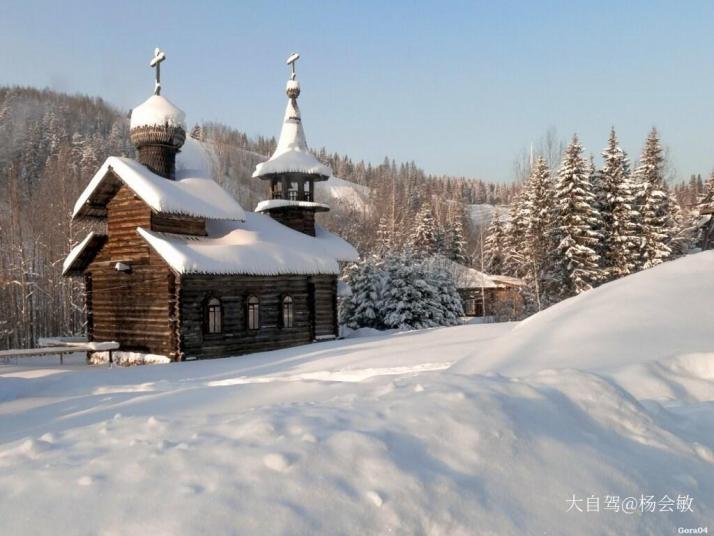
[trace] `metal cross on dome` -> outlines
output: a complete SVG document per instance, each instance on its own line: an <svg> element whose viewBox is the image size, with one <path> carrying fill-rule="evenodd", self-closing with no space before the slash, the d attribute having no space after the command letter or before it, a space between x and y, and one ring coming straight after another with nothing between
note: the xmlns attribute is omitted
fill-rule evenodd
<svg viewBox="0 0 714 536"><path fill-rule="evenodd" d="M295 64L296 62L300 57L299 53L293 52L288 58L286 62L289 66L290 65L292 70L291 75L291 79L295 81L296 75L295 68Z"/></svg>
<svg viewBox="0 0 714 536"><path fill-rule="evenodd" d="M151 67L155 67L155 86L154 95L160 95L161 88L160 77L160 65L166 58L165 54L160 48L156 48L154 52L154 56L148 65Z"/></svg>

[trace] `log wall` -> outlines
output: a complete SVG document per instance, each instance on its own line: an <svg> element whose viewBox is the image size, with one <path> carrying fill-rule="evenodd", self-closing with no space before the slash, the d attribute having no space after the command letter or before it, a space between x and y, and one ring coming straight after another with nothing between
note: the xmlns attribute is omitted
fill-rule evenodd
<svg viewBox="0 0 714 536"><path fill-rule="evenodd" d="M313 209L298 207L279 207L268 211L269 215L277 221L295 230L311 236L315 236L315 213Z"/></svg>
<svg viewBox="0 0 714 536"><path fill-rule="evenodd" d="M335 335L337 330L336 305L336 276L255 276L237 275L229 276L189 275L181 277L179 295L179 312L181 320L180 339L180 350L184 357L190 358L217 357L263 351L310 343L318 336ZM220 298L222 304L223 328L221 334L207 334L205 327L205 303L212 297ZM260 330L247 330L247 300L251 295L260 299ZM294 325L290 328L282 327L282 298L289 294L293 299Z"/></svg>
<svg viewBox="0 0 714 536"><path fill-rule="evenodd" d="M135 196L128 187L123 185L107 205L107 222L108 240L85 271L91 281L91 298L88 302L88 315L91 320L91 336L94 341L118 341L122 350L144 352L177 358L177 339L175 317L175 278L173 273L160 257L153 252L137 232L139 226L150 228L152 215L151 209ZM115 270L116 262L123 262L132 267L128 273Z"/></svg>
<svg viewBox="0 0 714 536"><path fill-rule="evenodd" d="M151 213L151 227L152 231L180 234L188 235L203 236L207 235L205 219L193 217L175 215Z"/></svg>

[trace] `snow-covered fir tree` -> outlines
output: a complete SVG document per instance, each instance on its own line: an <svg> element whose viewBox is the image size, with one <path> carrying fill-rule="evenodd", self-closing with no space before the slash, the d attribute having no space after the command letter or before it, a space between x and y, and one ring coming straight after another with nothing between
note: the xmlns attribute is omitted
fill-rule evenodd
<svg viewBox="0 0 714 536"><path fill-rule="evenodd" d="M529 283L536 307L539 311L552 302L551 296L555 294L554 283L554 275L553 254L555 250L554 238L555 206L554 192L550 172L546 161L543 157L539 157L534 165L525 189L524 200L524 210L526 221L526 227L524 247L527 268L526 279Z"/></svg>
<svg viewBox="0 0 714 536"><path fill-rule="evenodd" d="M636 269L638 252L637 227L637 217L627 156L620 146L614 129L612 127L608 144L602 153L604 163L599 175L602 194L600 198L600 210L602 218L602 246L603 263L611 280L627 275Z"/></svg>
<svg viewBox="0 0 714 536"><path fill-rule="evenodd" d="M491 274L501 275L505 273L505 256L507 244L507 239L504 225L498 212L495 210L493 216L489 225L483 247L483 270Z"/></svg>
<svg viewBox="0 0 714 536"><path fill-rule="evenodd" d="M464 233L464 228L461 216L457 216L447 228L445 232L446 240L446 247L445 256L451 260L465 265L468 261L466 249L467 245Z"/></svg>
<svg viewBox="0 0 714 536"><path fill-rule="evenodd" d="M341 321L352 328L371 327L382 329L409 329L458 324L463 314L461 300L451 274L439 263L438 258L417 258L408 250L400 253L390 252L382 260L371 256L351 266L347 273L347 280L352 289L352 295L343 301L340 312Z"/></svg>
<svg viewBox="0 0 714 536"><path fill-rule="evenodd" d="M385 216L382 216L379 221L377 232L377 238L376 251L379 255L383 255L393 249L392 230L388 220Z"/></svg>
<svg viewBox="0 0 714 536"><path fill-rule="evenodd" d="M510 214L510 220L507 226L504 243L505 248L504 263L504 273L511 276L522 278L527 274L527 262L526 253L523 246L525 241L528 224L528 214L525 188L512 204Z"/></svg>
<svg viewBox="0 0 714 536"><path fill-rule="evenodd" d="M703 187L703 193L698 200L696 207L692 214L693 246L700 249L714 249L714 172Z"/></svg>
<svg viewBox="0 0 714 536"><path fill-rule="evenodd" d="M463 315L463 309L462 300L456 286L453 276L449 271L435 263L427 264L427 275L429 284L434 290L438 299L439 311L437 325L456 325L460 323L460 319Z"/></svg>
<svg viewBox="0 0 714 536"><path fill-rule="evenodd" d="M647 138L639 164L635 173L636 181L636 189L637 209L640 214L638 233L640 237L640 250L638 260L638 268L646 269L655 266L668 258L672 253L671 243L673 238L677 233L677 212L674 199L670 196L663 176L664 160L663 152L657 131L653 128Z"/></svg>
<svg viewBox="0 0 714 536"><path fill-rule="evenodd" d="M413 252L424 257L428 257L437 253L437 231L431 207L428 203L424 203L416 216L414 229L409 238L408 245Z"/></svg>
<svg viewBox="0 0 714 536"><path fill-rule="evenodd" d="M559 170L555 191L555 197L557 220L554 230L554 235L558 241L555 258L555 275L560 297L564 298L588 290L603 280L603 276L597 251L601 236L598 230L601 224L597 210L595 209L596 201L590 181L591 170L589 164L583 157L583 149L575 135L566 150Z"/></svg>
<svg viewBox="0 0 714 536"><path fill-rule="evenodd" d="M346 281L350 287L352 294L349 298L342 301L340 311L340 322L354 329L361 327L371 327L378 328L382 327L382 316L380 310L380 302L383 288L383 278L381 274L381 261L375 257L367 257L360 262L351 265L347 268L345 276Z"/></svg>

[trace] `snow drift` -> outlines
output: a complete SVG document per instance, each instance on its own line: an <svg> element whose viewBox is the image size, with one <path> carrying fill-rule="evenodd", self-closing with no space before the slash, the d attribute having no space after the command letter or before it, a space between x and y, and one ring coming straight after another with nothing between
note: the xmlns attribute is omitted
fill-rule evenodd
<svg viewBox="0 0 714 536"><path fill-rule="evenodd" d="M464 373L476 373L496 369L511 374L522 374L548 368L581 368L601 370L616 366L669 358L688 353L709 352L714 350L714 250L688 256L618 280L559 303L519 323L509 336L456 365L452 370Z"/></svg>
<svg viewBox="0 0 714 536"><path fill-rule="evenodd" d="M122 369L0 365L0 534L273 534L594 535L672 535L682 528L705 526L714 518L714 341L710 338L714 252L695 255L607 285L541 313L525 323L470 325L350 339L221 360Z"/></svg>

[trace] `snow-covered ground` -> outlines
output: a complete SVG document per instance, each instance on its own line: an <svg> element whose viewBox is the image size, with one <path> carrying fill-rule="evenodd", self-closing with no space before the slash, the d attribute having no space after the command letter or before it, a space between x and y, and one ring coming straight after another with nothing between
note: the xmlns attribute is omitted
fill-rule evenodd
<svg viewBox="0 0 714 536"><path fill-rule="evenodd" d="M85 368L78 364L61 367L50 361L0 365L0 534L574 534L677 534L678 528L704 527L714 519L714 274L714 252L705 252L629 277L563 303L520 324L481 324L350 339L230 359L128 368Z"/></svg>

